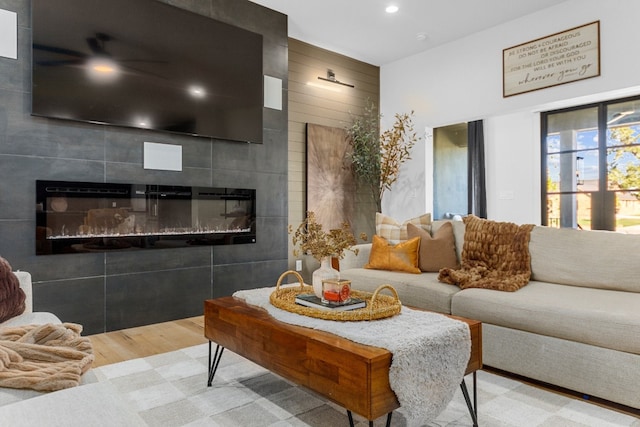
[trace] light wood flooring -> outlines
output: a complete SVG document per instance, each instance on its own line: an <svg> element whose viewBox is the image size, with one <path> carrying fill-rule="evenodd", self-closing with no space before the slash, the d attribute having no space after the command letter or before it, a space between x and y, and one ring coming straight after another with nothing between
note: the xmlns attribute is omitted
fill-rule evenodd
<svg viewBox="0 0 640 427"><path fill-rule="evenodd" d="M204 315L191 318L183 319L162 323L138 327L89 336L92 343L95 356L94 367L110 364L132 359L168 352L208 342L204 335Z"/></svg>

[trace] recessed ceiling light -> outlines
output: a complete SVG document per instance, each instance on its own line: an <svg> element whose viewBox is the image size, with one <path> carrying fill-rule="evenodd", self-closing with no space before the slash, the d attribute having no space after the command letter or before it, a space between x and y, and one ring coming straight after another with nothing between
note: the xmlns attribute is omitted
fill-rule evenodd
<svg viewBox="0 0 640 427"><path fill-rule="evenodd" d="M200 99L205 98L207 94L205 89L201 86L197 85L192 85L188 87L188 92L193 98L197 98Z"/></svg>
<svg viewBox="0 0 640 427"><path fill-rule="evenodd" d="M394 5L388 5L385 10L386 12L392 14L390 13L395 13L399 10L398 6Z"/></svg>
<svg viewBox="0 0 640 427"><path fill-rule="evenodd" d="M108 83L115 81L119 76L121 70L117 63L110 58L104 57L95 57L88 60L86 66L87 72L90 78L97 82Z"/></svg>
<svg viewBox="0 0 640 427"><path fill-rule="evenodd" d="M143 128L151 128L152 123L150 117L145 115L138 115L140 116L133 117L133 126Z"/></svg>

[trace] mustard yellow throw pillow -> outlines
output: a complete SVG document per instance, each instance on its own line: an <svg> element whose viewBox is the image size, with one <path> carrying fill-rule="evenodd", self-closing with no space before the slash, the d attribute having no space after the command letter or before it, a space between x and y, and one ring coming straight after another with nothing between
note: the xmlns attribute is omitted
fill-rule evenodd
<svg viewBox="0 0 640 427"><path fill-rule="evenodd" d="M459 268L456 254L455 241L452 223L446 222L434 233L433 237L426 231L412 224L407 224L408 238L420 237L419 262L419 267L422 272L438 272L442 268L450 268L455 269Z"/></svg>
<svg viewBox="0 0 640 427"><path fill-rule="evenodd" d="M367 263L364 268L397 271L401 271L411 273L422 273L418 266L418 254L420 243L420 238L418 237L394 245L390 244L383 238L374 234L368 265Z"/></svg>

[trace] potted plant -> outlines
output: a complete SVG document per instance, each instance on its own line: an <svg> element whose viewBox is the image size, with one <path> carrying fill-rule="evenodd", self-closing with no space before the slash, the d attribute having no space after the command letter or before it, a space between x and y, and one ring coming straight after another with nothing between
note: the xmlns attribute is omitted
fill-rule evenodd
<svg viewBox="0 0 640 427"><path fill-rule="evenodd" d="M321 265L319 269L315 270L312 275L312 284L314 288L314 292L318 297L322 297L322 280L329 279L339 279L339 272L331 266L331 262L332 258L343 259L345 250L350 250L357 254L358 250L351 247L356 244L356 240L347 222L343 223L341 228L324 231L322 225L316 221L315 212L308 211L305 219L294 231L292 226L289 226L289 234L293 233L292 241L294 248L293 255L298 256L301 254L309 254L319 261Z"/></svg>
<svg viewBox="0 0 640 427"><path fill-rule="evenodd" d="M397 181L402 164L411 159L410 154L412 148L419 139L414 131L412 118L413 112L406 114L396 114L393 126L380 134L379 126L381 115L377 111L375 104L368 100L361 116L355 117L347 131L352 149L351 158L351 168L358 183L368 188L379 212L381 212L381 203L384 192L388 189Z"/></svg>

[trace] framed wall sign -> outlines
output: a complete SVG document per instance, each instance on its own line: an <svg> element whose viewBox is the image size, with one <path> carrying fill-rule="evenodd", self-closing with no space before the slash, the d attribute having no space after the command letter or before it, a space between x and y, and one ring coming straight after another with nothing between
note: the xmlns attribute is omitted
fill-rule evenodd
<svg viewBox="0 0 640 427"><path fill-rule="evenodd" d="M503 97L507 97L589 78L600 76L600 51L599 20L584 25L511 47L503 50Z"/></svg>

